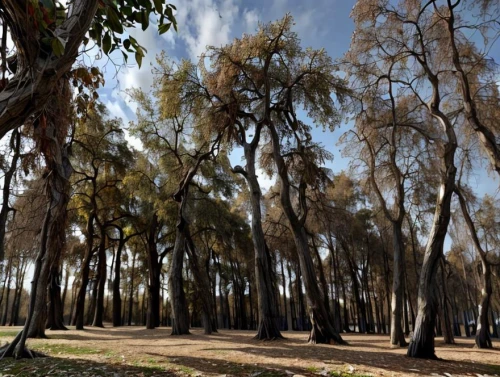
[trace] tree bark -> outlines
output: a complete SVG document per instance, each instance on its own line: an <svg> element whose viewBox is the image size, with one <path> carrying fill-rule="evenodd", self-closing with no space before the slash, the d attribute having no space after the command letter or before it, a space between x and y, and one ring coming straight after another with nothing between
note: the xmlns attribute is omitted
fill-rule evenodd
<svg viewBox="0 0 500 377"><path fill-rule="evenodd" d="M402 318L404 290L405 257L402 230L402 222L393 222L393 243L394 253L393 276L392 296L391 307L391 345L398 347L403 347L408 345L406 341L402 326Z"/></svg>
<svg viewBox="0 0 500 377"><path fill-rule="evenodd" d="M77 330L83 330L84 324L85 303L87 286L89 281L90 269L90 265L94 251L93 245L94 235L93 227L95 216L94 212L91 212L87 221L86 237L87 239L87 249L82 263L80 285L77 296L76 301L75 316L73 320L73 325L75 325Z"/></svg>
<svg viewBox="0 0 500 377"><path fill-rule="evenodd" d="M13 154L9 169L5 173L3 178L2 201L2 207L0 211L0 261L3 261L5 256L5 233L9 213L12 209L9 204L10 193L12 180L17 170L17 166L21 153L20 149L21 141L21 134L19 130L13 130L10 141L10 147L13 152Z"/></svg>
<svg viewBox="0 0 500 377"><path fill-rule="evenodd" d="M11 37L17 49L18 68L6 87L0 93L0 139L4 137L8 132L23 125L30 116L44 108L59 80L70 71L77 56L82 42L96 13L99 1L95 0L75 0L71 5L67 18L53 31L54 35L64 41L64 53L58 57L54 52L47 53L46 49L40 48L38 32L34 27L26 27L28 20L27 6L20 7L17 0L3 1L3 20L9 27ZM32 38L26 38L27 29L30 33Z"/></svg>
<svg viewBox="0 0 500 377"><path fill-rule="evenodd" d="M97 285L95 300L94 315L92 323L92 326L104 328L103 320L104 314L104 299L105 287L107 280L106 246L107 237L106 230L104 226L100 226L100 235L101 237L98 250L98 258L96 283Z"/></svg>
<svg viewBox="0 0 500 377"><path fill-rule="evenodd" d="M189 312L183 286L183 276L182 276L185 247L185 240L184 233L182 229L183 224L178 224L176 231L176 235L174 248L172 254L172 258L169 276L169 291L171 304L172 318L172 330L171 335L177 335L190 334L189 329Z"/></svg>
<svg viewBox="0 0 500 377"><path fill-rule="evenodd" d="M160 325L160 281L161 269L162 267L159 259L156 236L159 224L157 214L154 212L150 226L146 235L147 243L148 282L148 305L146 317L146 329L153 329Z"/></svg>

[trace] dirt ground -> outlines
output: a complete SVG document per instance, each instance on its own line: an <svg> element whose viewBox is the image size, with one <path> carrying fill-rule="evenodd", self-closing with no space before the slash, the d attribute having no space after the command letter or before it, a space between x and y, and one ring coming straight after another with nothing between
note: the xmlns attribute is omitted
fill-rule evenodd
<svg viewBox="0 0 500 377"><path fill-rule="evenodd" d="M500 376L500 341L494 341L495 350L481 350L473 348L473 339L458 338L455 345L445 345L440 337L436 341L436 354L444 361L432 361L407 358L404 349L390 349L387 336L350 334L343 334L344 339L349 342L349 346L307 345L307 332L284 332L285 340L263 342L253 340L254 331L221 330L218 334L207 336L199 329L192 329L192 335L170 337L170 328L147 330L142 327L100 328L87 327L85 331L47 331L49 339L29 340L29 346L58 358L82 359L102 364L118 365L122 368L142 366L153 366L157 371L194 376L249 376L253 377L297 375L310 376L316 375L333 376ZM12 339L16 328L0 328L0 343Z"/></svg>

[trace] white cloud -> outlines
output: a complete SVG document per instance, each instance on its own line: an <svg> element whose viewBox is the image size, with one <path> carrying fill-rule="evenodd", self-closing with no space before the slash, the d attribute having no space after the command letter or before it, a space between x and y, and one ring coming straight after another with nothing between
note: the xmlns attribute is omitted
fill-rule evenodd
<svg viewBox="0 0 500 377"><path fill-rule="evenodd" d="M238 17L238 7L233 0L223 0L219 2L211 0L192 0L194 1L184 2L179 7L176 16L179 26L179 37L185 41L188 54L191 59L197 60L202 53L206 51L206 46L219 46L227 44L231 39L231 34L233 23Z"/></svg>
<svg viewBox="0 0 500 377"><path fill-rule="evenodd" d="M251 33L255 31L257 29L259 20L260 18L259 14L255 9L251 10L245 9L243 12L243 17L245 24L245 30L247 33Z"/></svg>

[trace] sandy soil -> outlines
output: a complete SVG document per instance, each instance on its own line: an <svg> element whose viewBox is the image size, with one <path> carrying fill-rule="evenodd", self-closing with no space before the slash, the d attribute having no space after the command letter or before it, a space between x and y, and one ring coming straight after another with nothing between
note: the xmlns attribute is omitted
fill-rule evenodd
<svg viewBox="0 0 500 377"><path fill-rule="evenodd" d="M285 332L286 339L277 341L267 342L256 341L252 339L254 332L222 330L217 334L205 336L201 329L192 329L192 335L172 337L169 328L161 328L154 330L146 330L142 327L107 328L102 329L89 327L82 331L48 331L49 339L29 341L32 346L41 347L51 353L51 346L83 347L100 350L96 353L83 355L66 353L63 347L57 347L56 357L83 358L101 362L134 364L141 363L155 363L159 365L174 366L178 370L194 376L207 375L247 375L255 377L259 374L251 372L257 367L277 374L326 375L330 372L350 372L355 374L381 376L500 376L500 343L497 339L494 343L495 350L481 350L473 348L473 339L458 338L455 345L445 345L440 337L436 341L437 356L445 361L432 361L407 358L404 349L390 349L388 336L348 334L342 336L349 342L349 346L313 345L307 344L307 333L299 332ZM0 328L0 330L11 330L14 328ZM10 337L4 337L0 340L9 340Z"/></svg>

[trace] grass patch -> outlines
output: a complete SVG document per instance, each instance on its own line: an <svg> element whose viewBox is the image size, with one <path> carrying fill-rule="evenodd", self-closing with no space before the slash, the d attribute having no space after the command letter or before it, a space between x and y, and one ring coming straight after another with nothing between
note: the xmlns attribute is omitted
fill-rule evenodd
<svg viewBox="0 0 500 377"><path fill-rule="evenodd" d="M491 365L487 365L488 369L490 369L488 373L495 374L496 374L500 375L500 365L495 365L489 364Z"/></svg>
<svg viewBox="0 0 500 377"><path fill-rule="evenodd" d="M62 355L60 354L77 356L82 355L87 355L102 354L103 350L98 348L71 346L67 344L53 344L45 343L43 344L33 345L32 348L40 352L53 355ZM111 351L103 354L109 357L112 355Z"/></svg>
<svg viewBox="0 0 500 377"><path fill-rule="evenodd" d="M19 330L4 330L0 331L0 337L14 337L21 331Z"/></svg>
<svg viewBox="0 0 500 377"><path fill-rule="evenodd" d="M18 360L8 359L0 360L0 369L5 376L34 377L50 376L63 377L74 377L85 376L92 377L141 376L153 377L154 376L172 376L173 374L164 370L160 370L156 367L145 367L143 366L135 367L128 365L118 365L98 363L86 360L53 358L43 358L41 359L26 359Z"/></svg>
<svg viewBox="0 0 500 377"><path fill-rule="evenodd" d="M333 377L373 377L372 375L360 374L354 374L347 372L330 372L330 376Z"/></svg>

